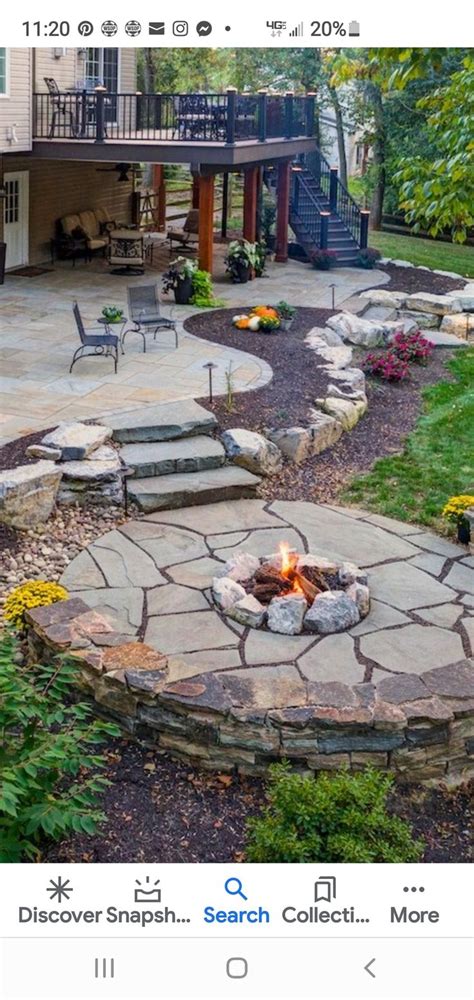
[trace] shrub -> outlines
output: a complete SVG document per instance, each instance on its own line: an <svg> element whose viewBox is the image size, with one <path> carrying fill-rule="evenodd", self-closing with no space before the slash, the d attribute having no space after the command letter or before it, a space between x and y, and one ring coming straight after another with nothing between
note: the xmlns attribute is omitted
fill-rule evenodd
<svg viewBox="0 0 474 1000"><path fill-rule="evenodd" d="M249 820L247 857L250 862L279 863L378 863L382 862L399 863L420 861L424 848L422 842L414 840L410 826L400 818L390 815L387 810L387 798L393 783L392 776L369 769L363 773L353 775L340 771L332 776L323 773L316 779L292 773L287 763L272 766L268 792L268 804L260 817Z"/></svg>
<svg viewBox="0 0 474 1000"><path fill-rule="evenodd" d="M198 269L192 272L192 284L193 294L190 303L200 308L210 308L219 306L225 304L224 300L216 299L214 296L211 274L204 270Z"/></svg>
<svg viewBox="0 0 474 1000"><path fill-rule="evenodd" d="M357 263L362 267L366 269L373 269L381 257L381 253L375 248L360 249L357 255Z"/></svg>
<svg viewBox="0 0 474 1000"><path fill-rule="evenodd" d="M422 335L421 331L416 331L412 333L399 333L395 335L392 348L397 357L408 363L414 363L426 365L434 349L434 345Z"/></svg>
<svg viewBox="0 0 474 1000"><path fill-rule="evenodd" d="M321 270L328 270L337 264L337 252L326 249L318 249L311 252L310 257L311 262L314 268Z"/></svg>
<svg viewBox="0 0 474 1000"><path fill-rule="evenodd" d="M24 623L24 611L37 607L45 606L68 599L68 593L66 589L55 583L39 580L30 580L15 588L7 597L4 606L4 619L15 627L21 627Z"/></svg>
<svg viewBox="0 0 474 1000"><path fill-rule="evenodd" d="M71 703L78 665L61 657L51 665L30 665L24 667L14 662L17 645L13 636L6 634L0 644L0 826L0 862L15 862L39 859L42 842L47 839L58 840L72 831L93 834L104 817L98 806L98 797L108 782L96 772L88 776L87 772L99 770L105 766L105 758L97 754L96 749L108 735L118 735L117 727L90 718L91 710L83 703Z"/></svg>
<svg viewBox="0 0 474 1000"><path fill-rule="evenodd" d="M366 357L362 367L365 372L386 381L399 382L409 377L409 367L407 362L402 359L393 351L388 351L382 354L369 353Z"/></svg>

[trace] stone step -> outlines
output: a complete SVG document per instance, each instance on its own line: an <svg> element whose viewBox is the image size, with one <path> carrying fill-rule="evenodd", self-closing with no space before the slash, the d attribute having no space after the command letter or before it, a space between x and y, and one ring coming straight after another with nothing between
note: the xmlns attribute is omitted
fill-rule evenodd
<svg viewBox="0 0 474 1000"><path fill-rule="evenodd" d="M148 512L243 498L251 498L255 496L260 478L237 466L229 465L217 469L198 472L179 473L136 480L128 479L128 490L130 498L134 500L143 511Z"/></svg>
<svg viewBox="0 0 474 1000"><path fill-rule="evenodd" d="M152 477L165 476L177 473L197 472L220 467L225 464L225 451L221 443L213 438L206 436L196 435L190 437L161 442L142 442L123 445L120 451L120 457L127 466L135 470L134 480Z"/></svg>
<svg viewBox="0 0 474 1000"><path fill-rule="evenodd" d="M211 433L218 424L214 415L206 410L191 398L157 405L150 404L142 408L107 416L107 425L112 428L114 440L122 443L157 442Z"/></svg>

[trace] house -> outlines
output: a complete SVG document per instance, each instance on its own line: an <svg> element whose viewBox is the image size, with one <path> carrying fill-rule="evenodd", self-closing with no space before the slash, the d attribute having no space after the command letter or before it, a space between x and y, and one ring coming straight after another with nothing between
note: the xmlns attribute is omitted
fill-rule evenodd
<svg viewBox="0 0 474 1000"><path fill-rule="evenodd" d="M0 50L0 181L4 201L0 237L7 245L7 269L48 261L60 218L91 209L105 209L110 218L128 224L133 216L132 182L127 166L136 163L158 165L158 172L167 163L188 164L195 179L192 204L199 209L199 259L202 268L213 272L214 186L216 174L244 173L244 237L252 242L257 238L259 198L269 167L276 182L276 261L288 259L288 221L307 254L314 248L334 247L342 263L351 263L366 238L366 219L341 186L336 173L319 154L314 137L315 95L239 94L231 87L221 94L144 94L137 91L136 48L16 48ZM307 153L318 161L313 174L303 161Z"/></svg>

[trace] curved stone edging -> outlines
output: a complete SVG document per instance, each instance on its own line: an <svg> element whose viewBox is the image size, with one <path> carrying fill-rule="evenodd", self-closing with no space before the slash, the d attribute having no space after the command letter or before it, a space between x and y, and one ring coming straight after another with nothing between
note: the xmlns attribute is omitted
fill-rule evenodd
<svg viewBox="0 0 474 1000"><path fill-rule="evenodd" d="M36 654L68 649L82 660L81 675L100 712L119 720L125 730L157 748L211 768L263 773L273 761L289 758L296 767L317 771L347 767L355 771L368 764L391 770L403 780L461 782L474 774L474 573L465 550L416 527L359 511L294 502L236 501L154 514L109 533L86 549L67 569L61 581L73 591L70 601L29 612L30 638ZM312 551L319 548L331 557L337 552L367 568L374 601L368 618L346 634L326 637L276 636L225 624L210 606L209 581L230 553L250 545L264 553L280 534ZM279 643L280 657L275 657L275 639Z"/></svg>

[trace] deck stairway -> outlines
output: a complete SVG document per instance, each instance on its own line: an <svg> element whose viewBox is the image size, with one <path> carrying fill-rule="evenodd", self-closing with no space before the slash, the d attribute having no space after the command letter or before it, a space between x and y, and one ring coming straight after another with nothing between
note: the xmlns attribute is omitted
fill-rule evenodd
<svg viewBox="0 0 474 1000"><path fill-rule="evenodd" d="M337 254L337 266L353 266L357 261L359 250L367 247L369 213L361 210L340 180L337 169L330 166L321 154L317 153L293 163L289 221L297 242L308 259L316 249L327 249Z"/></svg>
<svg viewBox="0 0 474 1000"><path fill-rule="evenodd" d="M173 403L152 406L107 417L107 424L112 428L113 438L120 446L120 457L132 474L127 479L128 495L142 510L149 513L154 511L255 496L260 478L235 465L227 465L224 447L213 435L217 425L216 417L190 398Z"/></svg>

